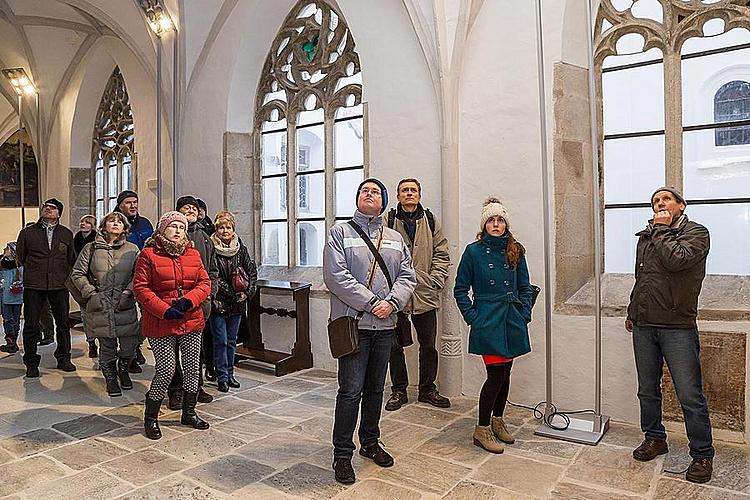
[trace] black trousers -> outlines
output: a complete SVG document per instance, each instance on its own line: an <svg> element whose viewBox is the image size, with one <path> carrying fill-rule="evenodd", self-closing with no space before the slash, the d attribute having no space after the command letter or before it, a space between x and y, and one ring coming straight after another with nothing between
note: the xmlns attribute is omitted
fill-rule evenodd
<svg viewBox="0 0 750 500"><path fill-rule="evenodd" d="M71 339L69 325L69 293L67 289L57 290L37 290L24 288L24 305L25 321L22 335L24 352L23 361L25 365L38 367L41 358L37 353L37 344L42 338L40 330L40 317L45 302L48 302L56 325L56 337L57 347L54 354L58 362L71 360Z"/></svg>
<svg viewBox="0 0 750 500"><path fill-rule="evenodd" d="M426 394L436 389L435 381L437 376L438 366L438 353L435 346L437 330L437 311L433 310L420 314L412 314L411 319L417 334L417 340L419 344L419 394ZM392 385L392 392L400 392L405 393L408 385L408 376L405 358L404 349L394 341L390 357L390 374Z"/></svg>
<svg viewBox="0 0 750 500"><path fill-rule="evenodd" d="M39 316L40 330L43 339L54 339L55 333L53 319L49 302L45 299L42 303L42 305Z"/></svg>

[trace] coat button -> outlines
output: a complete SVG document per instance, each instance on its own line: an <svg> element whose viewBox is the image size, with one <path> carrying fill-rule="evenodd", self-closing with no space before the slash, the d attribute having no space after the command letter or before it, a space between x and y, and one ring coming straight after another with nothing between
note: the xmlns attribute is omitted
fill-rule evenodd
<svg viewBox="0 0 750 500"><path fill-rule="evenodd" d="M506 264L504 264L504 268L507 269L509 268L509 266L506 262Z"/></svg>
<svg viewBox="0 0 750 500"><path fill-rule="evenodd" d="M489 285L494 286L495 284L495 280L490 280L489 283Z"/></svg>
<svg viewBox="0 0 750 500"><path fill-rule="evenodd" d="M505 285L509 285L509 281L505 280L504 283Z"/></svg>
<svg viewBox="0 0 750 500"><path fill-rule="evenodd" d="M490 249L488 249L490 248L486 249L486 253L489 254L490 253Z"/></svg>
<svg viewBox="0 0 750 500"><path fill-rule="evenodd" d="M489 269L493 269L494 268L494 264L493 263L489 263L488 265Z"/></svg>

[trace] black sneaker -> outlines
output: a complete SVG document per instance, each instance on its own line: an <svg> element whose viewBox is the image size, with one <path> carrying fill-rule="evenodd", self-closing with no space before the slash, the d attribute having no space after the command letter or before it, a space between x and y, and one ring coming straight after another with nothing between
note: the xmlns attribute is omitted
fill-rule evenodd
<svg viewBox="0 0 750 500"><path fill-rule="evenodd" d="M133 358L130 363L128 369L129 373L133 373L135 374L144 372L142 368L135 358Z"/></svg>
<svg viewBox="0 0 750 500"><path fill-rule="evenodd" d="M44 346L52 344L54 341L54 339L52 338L43 338L42 340L38 342L39 347L40 346Z"/></svg>
<svg viewBox="0 0 750 500"><path fill-rule="evenodd" d="M136 347L135 359L137 363L137 364L142 365L146 363L146 360L142 353L140 345Z"/></svg>
<svg viewBox="0 0 750 500"><path fill-rule="evenodd" d="M693 460L686 472L686 479L691 482L696 483L706 483L712 478L712 458L704 458L697 458Z"/></svg>
<svg viewBox="0 0 750 500"><path fill-rule="evenodd" d="M376 443L367 447L361 447L359 452L361 456L371 459L380 467L390 467L394 465L393 457L382 448L379 443Z"/></svg>
<svg viewBox="0 0 750 500"><path fill-rule="evenodd" d="M26 377L29 378L39 378L40 374L39 370L37 366L27 366L26 371Z"/></svg>
<svg viewBox="0 0 750 500"><path fill-rule="evenodd" d="M336 458L333 462L332 467L334 471L336 481L343 484L352 484L355 482L356 478L354 470L351 464L351 460L344 458Z"/></svg>
<svg viewBox="0 0 750 500"><path fill-rule="evenodd" d="M385 406L385 411L394 411L399 409L408 402L408 398L406 393L396 391L392 393Z"/></svg>
<svg viewBox="0 0 750 500"><path fill-rule="evenodd" d="M65 360L61 361L58 361L57 365L57 369L61 370L65 372L75 372L76 368L74 364L69 360Z"/></svg>

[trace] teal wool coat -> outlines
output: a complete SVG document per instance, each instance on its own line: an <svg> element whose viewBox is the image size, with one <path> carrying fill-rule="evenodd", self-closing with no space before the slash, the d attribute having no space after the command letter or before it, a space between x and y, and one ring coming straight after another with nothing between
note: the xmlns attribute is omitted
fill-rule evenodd
<svg viewBox="0 0 750 500"><path fill-rule="evenodd" d="M531 321L532 293L525 256L521 256L516 267L511 267L506 260L507 234L499 237L491 236L485 233L479 240L468 245L463 254L458 268L454 290L454 297L464 319L471 327L469 338L469 353L483 355L498 355L508 358L515 358L531 351L527 325ZM471 288L474 297L468 296Z"/></svg>

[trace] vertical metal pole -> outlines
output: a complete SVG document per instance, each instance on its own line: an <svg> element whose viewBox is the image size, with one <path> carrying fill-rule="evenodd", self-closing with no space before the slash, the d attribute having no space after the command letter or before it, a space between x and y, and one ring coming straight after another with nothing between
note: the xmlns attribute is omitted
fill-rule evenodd
<svg viewBox="0 0 750 500"><path fill-rule="evenodd" d="M43 193L45 192L46 182L42 183L44 178L46 181L46 176L41 175L40 169L41 167L41 163L40 159L42 155L43 148L42 143L42 131L40 107L40 96L37 90L35 94L37 133L37 137L35 154L37 167L37 196L38 200L44 197ZM34 143L32 139L32 144Z"/></svg>
<svg viewBox="0 0 750 500"><path fill-rule="evenodd" d="M161 37L157 34L157 46L156 99L156 166L157 188L157 219L162 213L162 161L161 154L162 142L161 119L161 99L162 77L162 56Z"/></svg>
<svg viewBox="0 0 750 500"><path fill-rule="evenodd" d="M594 219L594 266L595 306L594 310L595 328L595 414L601 416L602 347L601 302L601 276L602 272L601 265L601 215L599 161L599 135L596 88L596 70L594 57L593 36L593 12L590 0L586 0L587 8L587 30L586 34L589 63L588 79L589 87L591 134L592 162L593 211ZM601 419L597 418L595 424L601 424Z"/></svg>
<svg viewBox="0 0 750 500"><path fill-rule="evenodd" d="M20 194L21 218L22 228L24 227L26 222L25 213L25 195L24 150L24 132L22 115L23 95L19 93L18 98L19 129L19 158L20 180Z"/></svg>
<svg viewBox="0 0 750 500"><path fill-rule="evenodd" d="M544 249L544 268L545 320L545 341L546 393L545 397L547 405L546 412L550 412L553 399L552 373L552 310L551 279L552 273L551 260L552 252L551 225L552 213L549 176L547 136L546 99L542 16L541 0L535 0L536 14L537 58L540 129L543 197Z"/></svg>
<svg viewBox="0 0 750 500"><path fill-rule="evenodd" d="M173 80L172 103L172 136L171 140L172 144L172 174L173 196L172 203L175 204L178 197L178 189L177 185L178 177L178 151L179 123L178 98L180 91L179 54L179 46L178 41L179 33L176 27L174 28L173 51Z"/></svg>

